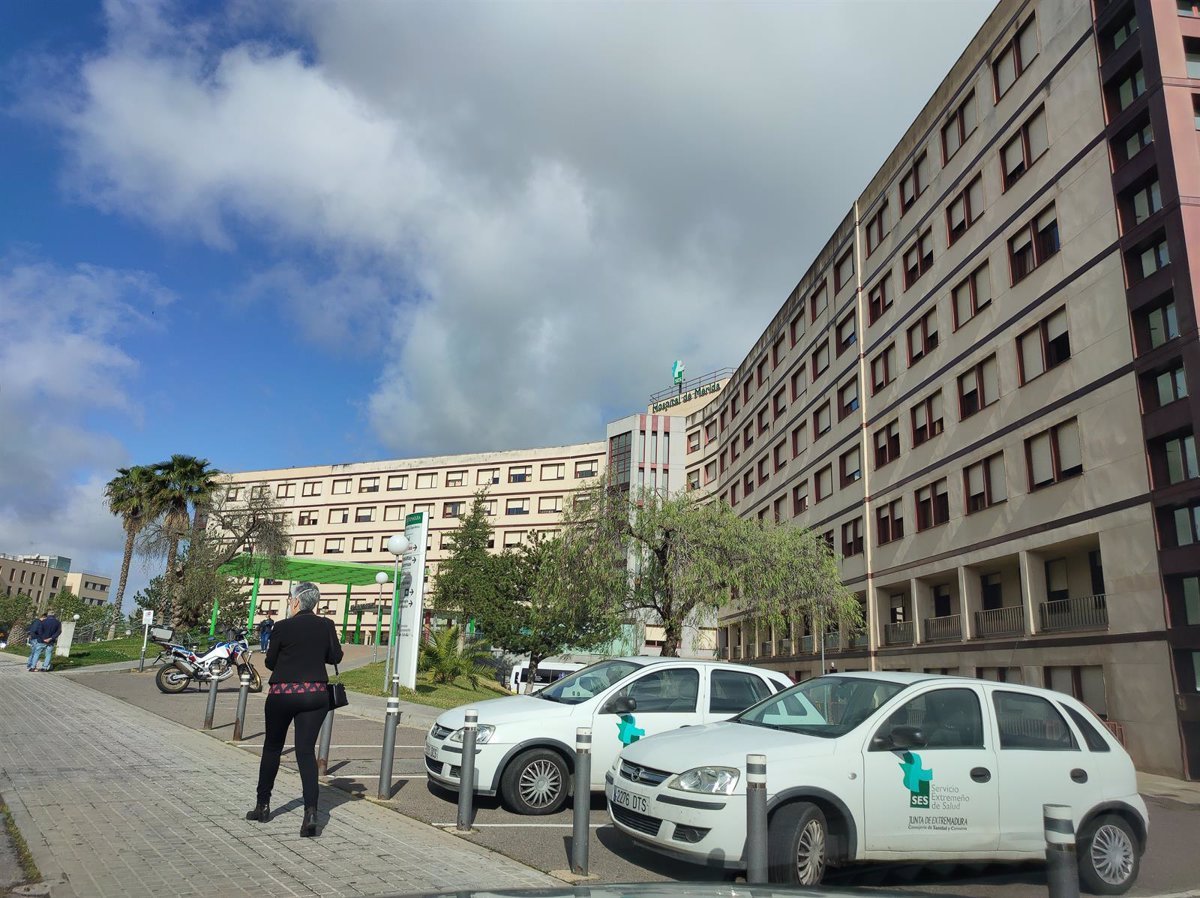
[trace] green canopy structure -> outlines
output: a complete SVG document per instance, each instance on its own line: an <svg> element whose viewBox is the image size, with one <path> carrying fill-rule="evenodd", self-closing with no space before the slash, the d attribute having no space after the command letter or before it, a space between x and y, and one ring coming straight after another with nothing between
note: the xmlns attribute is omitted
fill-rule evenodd
<svg viewBox="0 0 1200 898"><path fill-rule="evenodd" d="M253 579L247 629L251 629L256 611L261 576L296 582L305 581L320 584L337 584L346 586L346 600L343 615L341 639L346 640L352 586L376 585L376 575L381 572L393 580L393 608L396 602L397 585L394 581L392 566L314 560L291 557L272 558L243 552L221 566L218 570L225 575ZM215 635L218 609L214 601L209 635ZM356 625L354 642L358 643L361 636L361 610Z"/></svg>

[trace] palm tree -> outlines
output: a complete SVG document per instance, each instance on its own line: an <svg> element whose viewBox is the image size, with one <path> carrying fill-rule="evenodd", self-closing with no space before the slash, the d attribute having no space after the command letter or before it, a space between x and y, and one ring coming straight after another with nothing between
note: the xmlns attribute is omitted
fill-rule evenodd
<svg viewBox="0 0 1200 898"><path fill-rule="evenodd" d="M487 649L476 643L468 642L460 647L458 626L451 626L434 633L420 645L420 667L422 671L428 672L435 683L443 684L452 683L460 676L465 677L473 688L477 688L479 678L488 674L481 668L481 664L492 656Z"/></svg>
<svg viewBox="0 0 1200 898"><path fill-rule="evenodd" d="M105 500L111 513L121 518L126 537L123 560L118 587L113 602L113 617L108 634L109 640L114 637L117 617L121 609L136 538L153 517L152 498L156 486L155 474L152 468L145 466L134 466L129 468L119 468L117 476L108 482L104 491Z"/></svg>
<svg viewBox="0 0 1200 898"><path fill-rule="evenodd" d="M179 545L199 518L217 487L216 478L221 472L209 466L208 460L186 455L175 454L167 461L154 465L155 483L152 502L154 510L163 516L163 527L166 539L166 575L173 601L173 617L178 618L180 611L179 585L181 581L181 572L176 569Z"/></svg>

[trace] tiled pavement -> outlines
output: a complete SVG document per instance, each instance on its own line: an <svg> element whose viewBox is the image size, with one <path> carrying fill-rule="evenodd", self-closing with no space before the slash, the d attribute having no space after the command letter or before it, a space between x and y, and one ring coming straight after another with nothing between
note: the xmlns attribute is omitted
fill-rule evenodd
<svg viewBox="0 0 1200 898"><path fill-rule="evenodd" d="M280 770L273 819L266 825L249 823L242 818L252 801L258 761L248 753L58 676L26 673L21 658L0 658L0 695L4 695L0 730L0 790L46 879L55 883L53 896L263 895L368 895L481 887L503 888L557 885L561 882L502 856L335 789L322 788L320 837L302 840L298 834L301 813L298 776L284 768Z"/></svg>

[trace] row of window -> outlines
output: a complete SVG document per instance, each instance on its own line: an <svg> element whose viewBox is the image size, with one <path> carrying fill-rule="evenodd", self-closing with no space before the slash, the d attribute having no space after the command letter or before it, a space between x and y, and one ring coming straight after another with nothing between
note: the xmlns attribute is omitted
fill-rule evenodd
<svg viewBox="0 0 1200 898"><path fill-rule="evenodd" d="M351 553L385 553L390 535L379 536L378 549L374 548L375 540L374 536L350 537L325 537L323 545L323 555L344 554L348 546ZM294 554L298 556L313 555L318 541L312 538L301 538L294 541ZM525 540L526 531L516 530L503 531L503 548L511 548L521 545ZM455 531L443 531L438 536L438 549L448 550L452 548ZM555 529L528 532L536 532L546 539L553 538L559 531ZM433 535L431 533L426 548L430 552L433 547ZM496 547L494 534L487 545L489 549Z"/></svg>
<svg viewBox="0 0 1200 898"><path fill-rule="evenodd" d="M505 498L504 515L530 514L532 501L529 497ZM460 517L467 512L470 504L466 499L442 502L441 517L451 519ZM538 513L561 513L563 506L563 495L538 497L537 508ZM376 521L378 506L361 506L354 508L354 523L372 523ZM406 515L406 504L383 505L382 521L402 521ZM327 509L327 524L345 524L351 521L349 506ZM298 512L297 526L316 526L319 522L320 511L316 510L303 510ZM434 503L417 503L412 506L413 513L424 512L431 521L434 517ZM489 499L484 502L488 516L497 515L497 499ZM287 521L291 517L285 512L281 519Z"/></svg>

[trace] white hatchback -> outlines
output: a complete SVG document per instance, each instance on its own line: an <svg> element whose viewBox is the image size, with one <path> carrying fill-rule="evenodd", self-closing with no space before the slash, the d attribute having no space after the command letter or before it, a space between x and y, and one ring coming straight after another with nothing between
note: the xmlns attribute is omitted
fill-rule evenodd
<svg viewBox="0 0 1200 898"><path fill-rule="evenodd" d="M1067 695L1042 689L955 677L898 673L848 673L812 679L761 702L727 722L661 735L628 745L605 777L609 812L614 824L638 843L669 855L709 866L744 868L746 835L745 768L747 752L767 755L768 851L771 881L817 885L827 867L862 861L1030 860L1044 857L1042 803L1065 804L1072 809L1082 881L1092 893L1121 894L1134 883L1148 835L1148 817L1129 755L1088 708Z"/></svg>
<svg viewBox="0 0 1200 898"><path fill-rule="evenodd" d="M519 813L537 815L557 812L569 795L577 728L592 728L592 789L599 792L604 786L604 776L623 746L651 734L728 719L761 699L791 686L791 680L779 672L713 661L652 657L627 657L601 661L565 677L535 693L490 700L449 710L440 715L426 737L425 756L429 781L456 791L459 785L465 712L469 706L478 709L475 790L484 796L499 793L510 808Z"/></svg>

